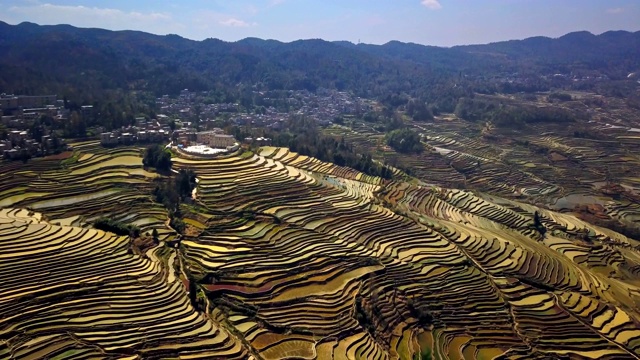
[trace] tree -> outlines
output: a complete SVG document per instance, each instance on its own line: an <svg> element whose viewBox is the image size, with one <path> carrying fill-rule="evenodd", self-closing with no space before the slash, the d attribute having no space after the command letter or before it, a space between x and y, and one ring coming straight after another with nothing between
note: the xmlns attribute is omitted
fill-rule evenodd
<svg viewBox="0 0 640 360"><path fill-rule="evenodd" d="M159 171L169 171L172 165L171 158L171 152L167 149L160 145L156 144L150 146L145 150L145 154L143 160L143 165L146 167L155 167Z"/></svg>
<svg viewBox="0 0 640 360"><path fill-rule="evenodd" d="M158 170L165 171L169 171L171 168L172 164L170 151L166 150L163 150L160 154L159 158L155 166Z"/></svg>
<svg viewBox="0 0 640 360"><path fill-rule="evenodd" d="M176 185L178 194L183 198L186 197L191 196L192 192L195 187L196 183L196 179L195 174L192 170L188 169L181 169L178 174L176 178Z"/></svg>
<svg viewBox="0 0 640 360"><path fill-rule="evenodd" d="M152 236L153 240L157 245L159 242L159 235L157 229L154 228L152 232Z"/></svg>
<svg viewBox="0 0 640 360"><path fill-rule="evenodd" d="M407 128L394 130L388 133L385 138L388 145L393 148L397 151L403 153L420 153L423 151L423 147L421 141L420 135L413 131Z"/></svg>
<svg viewBox="0 0 640 360"><path fill-rule="evenodd" d="M177 232L181 234L184 234L186 227L186 225L184 221L180 218L176 216L172 216L170 219L170 226Z"/></svg>
<svg viewBox="0 0 640 360"><path fill-rule="evenodd" d="M200 103L196 103L193 108L193 121L195 125L196 130L199 131L200 131L200 122L201 110L201 105Z"/></svg>
<svg viewBox="0 0 640 360"><path fill-rule="evenodd" d="M544 239L545 234L547 230L543 223L542 224L541 218L538 211L535 211L534 214L534 226L539 233Z"/></svg>
<svg viewBox="0 0 640 360"><path fill-rule="evenodd" d="M52 149L54 153L58 153L62 150L60 150L61 144L60 139L54 134L52 134Z"/></svg>
<svg viewBox="0 0 640 360"><path fill-rule="evenodd" d="M411 116L414 121L421 121L421 122L433 120L433 115L431 111L424 102L417 100L411 100L407 105L407 114Z"/></svg>
<svg viewBox="0 0 640 360"><path fill-rule="evenodd" d="M33 139L37 140L35 141L40 141L44 133L43 127L40 121L41 120L35 120L31 126L29 130Z"/></svg>
<svg viewBox="0 0 640 360"><path fill-rule="evenodd" d="M20 155L20 158L23 163L27 163L30 158L31 160L31 156L28 151L22 151Z"/></svg>
<svg viewBox="0 0 640 360"><path fill-rule="evenodd" d="M116 220L112 218L104 217L96 219L93 223L94 228L105 231L108 231L120 236L128 235L132 237L140 237L140 231L139 227L131 224L127 224Z"/></svg>
<svg viewBox="0 0 640 360"><path fill-rule="evenodd" d="M80 116L79 112L74 110L71 113L67 128L65 130L66 134L71 137L82 137L86 136L86 123L84 119Z"/></svg>
<svg viewBox="0 0 640 360"><path fill-rule="evenodd" d="M542 224L539 213L540 212L536 211L534 213L534 226L536 226L537 227L542 225Z"/></svg>

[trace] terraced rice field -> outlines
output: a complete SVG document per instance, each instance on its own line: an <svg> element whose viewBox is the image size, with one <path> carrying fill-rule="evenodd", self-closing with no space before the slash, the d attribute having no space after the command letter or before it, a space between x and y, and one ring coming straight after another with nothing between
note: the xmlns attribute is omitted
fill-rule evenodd
<svg viewBox="0 0 640 360"><path fill-rule="evenodd" d="M454 118L447 120L438 119L435 123L412 123L413 128L422 135L426 150L420 155L399 154L384 145L384 135L365 124L355 125L350 129L339 127L325 129L326 134L343 137L361 151L376 154L374 158L404 168L410 168L414 176L426 184L448 187L471 189L539 205L558 211L569 212L581 205L598 204L602 206L600 213L610 219L624 222L632 226L640 226L640 159L637 155L640 150L640 137L624 126L614 127L599 123L588 124L591 132L598 135L600 139L576 138L572 126L547 124L530 126L522 131L503 129L483 130L485 124L471 123ZM626 190L625 194L615 196L603 193L603 188L612 184L618 185Z"/></svg>
<svg viewBox="0 0 640 360"><path fill-rule="evenodd" d="M73 226L83 226L100 217L108 216L120 221L139 225L143 233L152 232L154 228L164 237L174 236L164 225L167 220L167 212L161 204L154 203L148 194L153 188L152 180L159 175L142 169L142 149L132 148L109 150L100 147L99 143L77 144L75 158L63 160L38 159L16 168L17 163L7 163L2 165L3 171L0 175L0 207L28 208L44 214L52 223Z"/></svg>
<svg viewBox="0 0 640 360"><path fill-rule="evenodd" d="M585 204L600 204L603 208L603 214L613 219L626 221L640 227L640 207L636 198L640 193L640 188L635 180L640 164L640 158L634 155L640 146L638 139L626 139L620 134L620 130L605 128L599 130L603 140L575 138L566 134L564 128L545 125L532 129L526 134L512 134L505 137L515 139L528 146L517 145L512 140L500 145L472 135L463 135L463 132L456 131L426 135L426 142L431 145L447 146L452 152L447 155L454 167L465 174L468 187L508 197L515 197L538 203L559 211L572 211L575 206ZM629 193L612 197L603 194L602 189L609 184L618 184ZM544 150L534 153L533 148Z"/></svg>
<svg viewBox="0 0 640 360"><path fill-rule="evenodd" d="M372 177L279 148L263 148L256 154L201 160L173 158L175 169L190 168L198 175L197 199L203 216L197 223L204 230L198 237L182 237L177 248L169 245L177 238L165 225L162 209L150 196L149 177L132 158L140 155L137 149L102 150L90 144L76 148L77 163L33 161L26 167L4 171L0 199L6 208L0 212L0 278L8 280L0 283L0 357L29 358L119 358L390 359L411 359L428 353L435 359L547 359L552 358L631 359L640 358L640 254L638 241L582 221L573 216L539 208L498 196ZM127 251L128 239L84 227L86 220L103 214L159 219L142 230L157 228L167 241L136 255ZM548 231L544 238L532 227L534 211L538 211ZM23 180L18 187L7 184L12 175Z"/></svg>
<svg viewBox="0 0 640 360"><path fill-rule="evenodd" d="M0 276L3 280L0 287L0 358L34 359L157 358L174 358L180 355L190 358L244 358L246 354L243 350L240 341L205 315L197 312L190 304L183 285L177 278L172 267L160 260L169 249L160 247L149 250L145 258L128 254L128 239L98 230L53 225L43 220L41 215L24 210L2 209L0 213Z"/></svg>

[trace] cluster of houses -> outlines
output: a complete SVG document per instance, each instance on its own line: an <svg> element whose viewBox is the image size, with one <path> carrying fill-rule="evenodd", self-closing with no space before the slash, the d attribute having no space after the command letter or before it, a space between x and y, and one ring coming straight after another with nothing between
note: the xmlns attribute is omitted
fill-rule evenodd
<svg viewBox="0 0 640 360"><path fill-rule="evenodd" d="M185 127L173 130L169 123L169 117L164 114L159 114L156 119L146 120L144 117L136 118L136 125L122 128L108 132L101 132L100 137L101 144L105 146L128 145L139 143L168 143L171 141L173 145L185 148L196 144L218 149L223 149L234 151L238 149L239 145L233 136L225 134L223 130L219 128L215 128L209 131L198 131L191 127Z"/></svg>
<svg viewBox="0 0 640 360"><path fill-rule="evenodd" d="M266 107L264 113L239 114L231 118L236 125L249 125L257 127L265 127L277 130L281 129L286 121L293 115L304 116L314 120L318 125L325 126L331 125L336 117L344 115L354 115L368 112L373 109L374 102L354 96L349 93L323 89L319 89L315 94L306 90L288 91L287 103L293 110L287 113L279 112L272 106ZM263 100L268 103L271 99L266 97ZM260 96L264 94L259 92L255 94Z"/></svg>
<svg viewBox="0 0 640 360"><path fill-rule="evenodd" d="M317 93L313 93L305 90L293 91L288 91L287 103L295 110L287 113L279 112L272 106L266 107L264 113L260 114L238 114L231 119L237 125L249 125L257 127L265 127L275 130L279 130L284 127L285 123L292 115L305 116L316 121L317 125L326 126L331 125L336 117L344 115L353 115L365 113L372 110L374 104L372 101L356 97L346 92L319 89ZM262 99L266 101L272 100L268 98Z"/></svg>
<svg viewBox="0 0 640 360"><path fill-rule="evenodd" d="M70 117L71 111L64 107L64 100L57 99L57 95L24 96L26 95L8 95L4 93L0 95L0 111L2 124L9 128L25 129L32 125L34 121L43 116L48 116L58 122L62 122L67 121ZM80 116L84 119L92 119L95 115L93 105L85 105L80 107L79 112Z"/></svg>
<svg viewBox="0 0 640 360"><path fill-rule="evenodd" d="M31 96L11 95L3 94L0 94L0 109L1 121L4 126L11 129L18 129L24 130L31 126L36 119L43 115L49 116L53 118L62 118L65 114L60 110L64 110L63 106L63 102L57 100L57 95Z"/></svg>
<svg viewBox="0 0 640 360"><path fill-rule="evenodd" d="M321 125L325 125L329 124L337 117L344 115L352 115L363 114L372 110L375 102L355 96L347 92L319 88L315 93L304 90L294 92L290 97L292 105L298 109L295 113L299 115L304 115L315 120Z"/></svg>
<svg viewBox="0 0 640 360"><path fill-rule="evenodd" d="M102 132L100 135L100 141L103 146L128 145L140 142L149 142L153 143L160 142L165 142L169 140L172 134L171 130L148 128L142 128L139 126L130 126L109 132Z"/></svg>
<svg viewBox="0 0 640 360"><path fill-rule="evenodd" d="M199 118L204 119L213 119L221 113L234 113L239 111L240 107L238 103L217 103L211 104L203 102L202 98L208 94L208 92L191 92L187 89L183 89L177 98L172 98L168 94L156 99L156 105L159 111L170 116L182 119L189 119L196 115L196 105Z"/></svg>
<svg viewBox="0 0 640 360"><path fill-rule="evenodd" d="M244 143L249 144L254 144L260 146L266 146L271 145L271 138L263 137L251 138L253 137L248 137L244 138Z"/></svg>
<svg viewBox="0 0 640 360"><path fill-rule="evenodd" d="M237 125L249 125L253 127L264 127L269 128L275 130L279 130L282 128L289 117L289 114L281 113L276 112L274 108L270 107L272 108L267 108L267 114L240 114L235 116L231 118L232 122Z"/></svg>
<svg viewBox="0 0 640 360"><path fill-rule="evenodd" d="M55 106L58 101L56 95L46 95L34 96L18 95L8 94L2 93L4 94L0 94L0 109L4 110L17 109L25 109L46 108L50 106Z"/></svg>
<svg viewBox="0 0 640 360"><path fill-rule="evenodd" d="M157 119L147 119L144 117L139 117L135 118L135 125L123 127L108 132L102 131L105 129L99 128L101 145L105 146L128 145L138 143L167 143L172 137L174 132L169 124L167 115L158 114Z"/></svg>
<svg viewBox="0 0 640 360"><path fill-rule="evenodd" d="M229 113L225 117L235 124L253 127L264 127L276 130L283 128L292 115L300 115L315 119L319 125L330 125L336 117L347 114L357 114L369 111L375 103L354 96L348 93L332 90L320 89L315 93L307 91L288 91L279 95L278 101L286 103L286 109L270 100L267 93L254 91L254 95L263 105L276 104L280 110L272 106L261 106L253 113L240 113L242 107L236 103L205 104L203 100L208 93L197 93L184 89L176 99L165 95L155 100L162 114L155 119L136 118L136 125L125 127L111 131L98 127L101 144L105 146L127 145L142 142L167 142L171 140L183 147L199 144L219 149L236 149L239 145L235 138L218 128L208 131L197 132L188 121L184 123L187 127L174 131L175 126L170 126L169 119L176 119L175 123L182 124L179 118L190 119L197 114L203 127L208 129L220 113ZM11 130L6 138L0 139L0 150L7 158L18 158L26 153L31 156L46 154L48 150L59 145L61 141L54 138L48 129L44 128L40 139L32 139L29 130L35 121L44 115L58 121L65 122L70 118L70 111L64 107L64 100L59 100L56 95L28 96L0 94L0 109L2 125ZM86 119L96 116L92 105L86 105L78 109L80 116ZM244 142L263 144L268 144L270 140L265 138L245 138Z"/></svg>
<svg viewBox="0 0 640 360"><path fill-rule="evenodd" d="M130 145L137 143L166 143L170 142L181 149L185 149L196 144L202 146L229 151L236 151L240 145L232 135L225 134L223 130L218 128L208 131L197 132L194 128L185 128L173 130L167 125L163 125L157 120L144 121L144 117L136 120L136 126L130 126L109 132L103 132L99 135L102 146Z"/></svg>
<svg viewBox="0 0 640 360"><path fill-rule="evenodd" d="M44 115L50 117L56 121L62 121L68 118L69 112L64 106L64 102L57 99L56 95L29 96L8 94L2 93L0 97L0 121L5 128L9 129L0 140L0 153L4 158L14 160L46 155L66 148L64 141L55 137L47 126L41 126L41 130L36 137L29 130L37 119Z"/></svg>
<svg viewBox="0 0 640 360"><path fill-rule="evenodd" d="M14 160L46 155L54 152L58 150L68 149L63 140L57 138L50 134L43 135L39 140L33 139L28 131L12 130L8 132L6 139L0 141L0 151L5 159L9 159Z"/></svg>
<svg viewBox="0 0 640 360"><path fill-rule="evenodd" d="M176 99L166 95L156 99L156 104L161 112L180 119L190 119L197 115L202 125L215 119L222 113L228 113L229 118L234 124L270 128L278 131L292 115L301 115L313 119L321 126L331 125L336 117L350 114L355 115L371 111L375 103L373 101L354 96L347 92L324 89L320 89L315 93L304 90L291 90L287 91L284 98L271 99L268 92L253 91L253 96L257 99L255 103L266 104L253 112L242 112L241 106L236 103L220 103L208 104L203 102L208 92L191 92L185 88ZM286 103L287 112L283 112L274 107L276 103Z"/></svg>
<svg viewBox="0 0 640 360"><path fill-rule="evenodd" d="M235 138L231 135L226 134L220 129L215 129L211 131L206 131L196 133L196 139L198 143L206 145L213 148L229 148L237 145Z"/></svg>

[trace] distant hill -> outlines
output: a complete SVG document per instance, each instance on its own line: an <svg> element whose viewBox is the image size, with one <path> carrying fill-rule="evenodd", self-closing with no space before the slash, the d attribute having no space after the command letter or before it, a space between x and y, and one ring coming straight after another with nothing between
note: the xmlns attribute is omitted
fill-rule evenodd
<svg viewBox="0 0 640 360"><path fill-rule="evenodd" d="M640 32L614 31L606 32L600 35L595 35L585 31L580 31L567 34L556 39L544 37L534 37L522 40L516 40L479 45L459 46L454 49L477 55L495 55L506 56L507 60L512 62L534 64L546 68L555 68L561 70L583 69L598 70L612 77L621 78L627 76L629 70L636 69L640 66Z"/></svg>
<svg viewBox="0 0 640 360"><path fill-rule="evenodd" d="M346 42L330 42L322 40L301 40L288 43L250 38L235 42L226 42L215 39L194 41L175 35L160 36L136 31L114 31L79 28L67 25L43 26L30 23L11 25L0 23L0 91L27 94L49 92L78 94L95 93L105 89L147 90L157 94L174 93L184 88L202 90L235 85L239 83L258 84L265 89L314 89L322 87L350 90L362 95L375 96L406 91L423 96L464 75L484 77L516 72L543 73L570 72L576 69L598 71L615 78L623 78L630 72L640 69L640 32L608 32L597 36L586 32L571 33L557 39L538 37L515 41L445 48L393 41L383 45L354 44Z"/></svg>

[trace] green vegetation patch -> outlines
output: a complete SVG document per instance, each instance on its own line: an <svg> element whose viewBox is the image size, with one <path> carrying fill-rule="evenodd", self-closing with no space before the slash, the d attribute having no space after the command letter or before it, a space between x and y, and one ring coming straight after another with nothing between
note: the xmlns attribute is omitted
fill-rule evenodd
<svg viewBox="0 0 640 360"><path fill-rule="evenodd" d="M137 226L120 222L111 218L103 217L98 219L93 222L93 227L100 230L111 232L118 235L124 236L129 235L129 236L138 237L140 234L140 228Z"/></svg>

